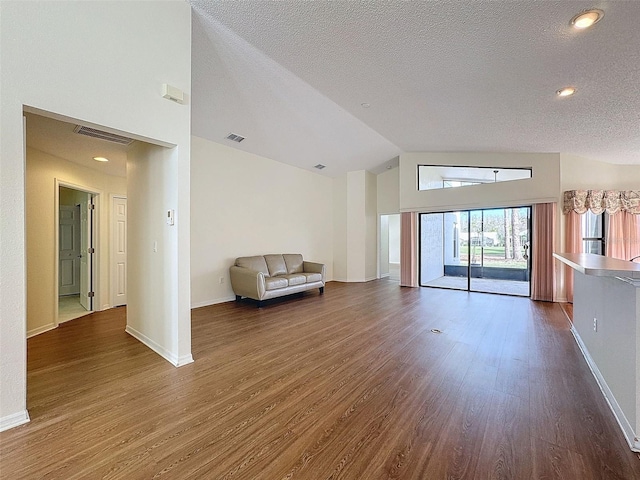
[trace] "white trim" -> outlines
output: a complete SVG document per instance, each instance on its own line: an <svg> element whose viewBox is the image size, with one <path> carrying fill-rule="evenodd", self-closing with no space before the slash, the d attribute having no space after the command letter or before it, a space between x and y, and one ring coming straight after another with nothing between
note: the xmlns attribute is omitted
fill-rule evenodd
<svg viewBox="0 0 640 480"><path fill-rule="evenodd" d="M46 332L54 329L58 327L55 323L51 323L46 325L27 331L27 338L31 338L32 337Z"/></svg>
<svg viewBox="0 0 640 480"><path fill-rule="evenodd" d="M385 274L380 275L379 279L380 277L380 279L389 277L390 275L390 273L387 273Z"/></svg>
<svg viewBox="0 0 640 480"><path fill-rule="evenodd" d="M191 309L204 307L212 305L224 303L232 301L235 301L235 295L231 295L233 296L224 297L210 300L201 301L201 302L192 303L191 308L193 308Z"/></svg>
<svg viewBox="0 0 640 480"><path fill-rule="evenodd" d="M25 410L12 414L0 418L0 432L22 425L31 421L27 410Z"/></svg>
<svg viewBox="0 0 640 480"><path fill-rule="evenodd" d="M640 439L637 438L632 426L627 419L592 357L589 353L578 332L572 324L571 331L584 357L586 362L595 378L605 399L618 423L631 450L635 452L640 452Z"/></svg>
<svg viewBox="0 0 640 480"><path fill-rule="evenodd" d="M172 364L177 367L194 362L191 354L180 357L177 356L160 345L145 335L135 329L128 324L125 329L125 332L132 336Z"/></svg>

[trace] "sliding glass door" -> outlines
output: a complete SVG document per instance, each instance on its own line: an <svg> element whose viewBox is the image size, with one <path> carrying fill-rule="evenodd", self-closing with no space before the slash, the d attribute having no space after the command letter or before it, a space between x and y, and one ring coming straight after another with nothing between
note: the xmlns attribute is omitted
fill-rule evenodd
<svg viewBox="0 0 640 480"><path fill-rule="evenodd" d="M521 207L424 214L420 215L420 286L449 288L481 292L526 296L530 296L530 207Z"/></svg>

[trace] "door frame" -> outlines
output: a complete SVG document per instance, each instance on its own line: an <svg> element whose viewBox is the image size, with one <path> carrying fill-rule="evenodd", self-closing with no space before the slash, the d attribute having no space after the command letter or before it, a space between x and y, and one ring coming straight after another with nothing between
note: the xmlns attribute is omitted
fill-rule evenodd
<svg viewBox="0 0 640 480"><path fill-rule="evenodd" d="M471 268L470 257L467 266L467 273L466 277L467 283L466 289L455 289L461 291L481 293L486 293L511 296L519 296L523 298L531 298L531 294L532 248L531 248L534 241L534 233L532 230L532 216L533 204L529 205L522 205L514 206L473 208L438 211L430 211L418 213L418 253L417 257L418 265L418 286L426 288L433 288L454 289L450 287L423 285L421 282L422 260L422 222L420 219L420 215L441 214L460 212L467 212L467 217L469 240L469 248L471 244L470 236L471 232L471 216L472 212L481 212L484 216L484 211L488 210L503 209L514 209L525 208L529 209L529 215L527 223L528 231L529 243L527 263L528 277L528 296L523 296L509 293L487 292L472 289L471 274Z"/></svg>
<svg viewBox="0 0 640 480"><path fill-rule="evenodd" d="M92 231L93 229L92 241L94 250L91 275L91 283L94 294L92 305L93 311L96 311L98 305L101 305L100 300L100 290L98 282L101 250L100 245L99 219L101 207L102 191L89 186L72 183L56 177L54 180L55 184L54 192L54 239L55 245L54 249L55 253L54 270L54 296L53 300L54 304L54 328L59 327L59 314L58 309L59 293L59 217L60 187L65 187L94 195L93 196L93 202L95 206L92 218Z"/></svg>

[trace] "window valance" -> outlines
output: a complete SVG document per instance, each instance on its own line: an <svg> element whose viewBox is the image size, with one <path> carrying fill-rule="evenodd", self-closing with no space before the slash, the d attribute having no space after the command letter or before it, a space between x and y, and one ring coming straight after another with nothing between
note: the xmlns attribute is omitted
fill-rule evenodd
<svg viewBox="0 0 640 480"><path fill-rule="evenodd" d="M579 214L584 214L588 210L597 215L605 211L611 215L621 211L626 211L632 214L640 214L640 191L628 190L623 191L615 190L572 190L564 192L563 213L567 214L572 210Z"/></svg>

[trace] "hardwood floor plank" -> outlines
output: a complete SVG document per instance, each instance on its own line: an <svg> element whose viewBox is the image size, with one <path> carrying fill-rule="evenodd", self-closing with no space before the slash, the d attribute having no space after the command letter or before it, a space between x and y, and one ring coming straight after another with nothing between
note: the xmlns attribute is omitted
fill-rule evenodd
<svg viewBox="0 0 640 480"><path fill-rule="evenodd" d="M28 405L32 422L0 434L0 478L223 479L487 479L561 478L566 479L640 479L640 460L629 450L569 330L569 322L559 306L520 298L434 289L401 288L394 282L382 280L359 284L328 283L324 296L312 292L267 302L260 310L251 302L233 302L196 309L191 313L194 363L177 369L124 332L126 308L119 308L82 317L28 340Z"/></svg>

